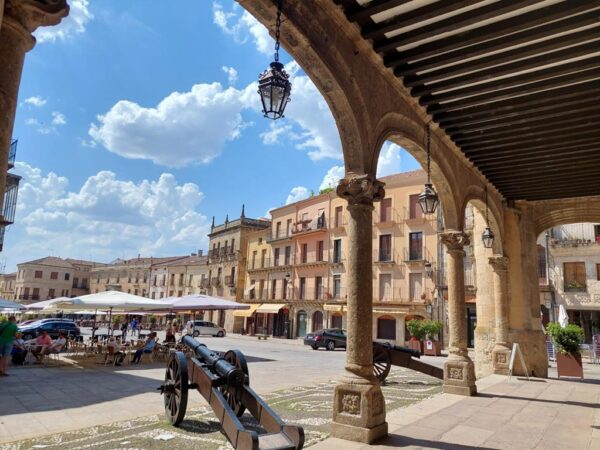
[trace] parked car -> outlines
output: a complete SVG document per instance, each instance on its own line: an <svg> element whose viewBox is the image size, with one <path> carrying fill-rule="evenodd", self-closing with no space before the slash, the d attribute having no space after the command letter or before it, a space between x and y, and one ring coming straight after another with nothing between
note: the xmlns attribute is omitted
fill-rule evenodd
<svg viewBox="0 0 600 450"><path fill-rule="evenodd" d="M226 333L225 329L211 322L205 321L195 321L194 330L194 337L201 335L208 335L220 337L225 337Z"/></svg>
<svg viewBox="0 0 600 450"><path fill-rule="evenodd" d="M23 334L23 339L28 340L33 339L40 335L43 331L47 331L51 338L54 339L58 338L60 332L64 332L68 336L79 337L81 333L79 328L74 321L68 319L52 318L48 318L35 321L18 327Z"/></svg>
<svg viewBox="0 0 600 450"><path fill-rule="evenodd" d="M335 350L335 348L346 348L346 330L334 328L330 329L326 329L307 334L304 339L304 345L309 345L313 350L317 350L318 348L323 347L327 350Z"/></svg>

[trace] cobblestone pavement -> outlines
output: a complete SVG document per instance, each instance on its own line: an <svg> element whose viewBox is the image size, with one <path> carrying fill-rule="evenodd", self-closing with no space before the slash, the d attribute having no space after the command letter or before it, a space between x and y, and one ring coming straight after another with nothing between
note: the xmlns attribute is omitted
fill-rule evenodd
<svg viewBox="0 0 600 450"><path fill-rule="evenodd" d="M79 449L197 449L218 450L231 448L225 437L220 431L220 426L209 407L197 407L189 410L180 428L171 427L163 415L155 415L98 426L0 445L0 450L20 450L37 448L74 450ZM334 382L323 382L315 385L308 385L279 390L261 395L267 402L284 420L304 426L307 447L328 438L328 426L331 416ZM383 387L388 412L417 402L441 392L441 384L439 380L403 368L394 368L389 375L387 384ZM241 421L250 428L260 431L258 425L246 413ZM199 397L198 392L190 392L190 396Z"/></svg>

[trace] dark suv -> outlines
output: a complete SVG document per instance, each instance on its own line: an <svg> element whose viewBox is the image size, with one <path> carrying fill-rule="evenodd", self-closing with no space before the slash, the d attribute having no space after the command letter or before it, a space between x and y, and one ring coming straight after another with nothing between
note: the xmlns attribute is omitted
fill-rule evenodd
<svg viewBox="0 0 600 450"><path fill-rule="evenodd" d="M78 337L81 335L79 327L72 320L55 318L49 318L36 321L19 327L19 331L23 333L23 339L28 340L33 339L40 335L43 331L47 331L51 338L56 339L60 332L65 332L69 336Z"/></svg>

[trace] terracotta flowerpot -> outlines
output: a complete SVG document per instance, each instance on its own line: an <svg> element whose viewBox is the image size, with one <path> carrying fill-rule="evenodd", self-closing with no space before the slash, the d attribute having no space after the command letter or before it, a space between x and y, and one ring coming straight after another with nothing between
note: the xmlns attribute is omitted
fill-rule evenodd
<svg viewBox="0 0 600 450"><path fill-rule="evenodd" d="M406 344L407 347L413 350L419 351L422 355L423 353L423 345L422 341L415 339L410 339Z"/></svg>
<svg viewBox="0 0 600 450"><path fill-rule="evenodd" d="M423 344L424 349L423 353L424 355L437 356L441 356L441 346L440 342L432 340L426 340Z"/></svg>
<svg viewBox="0 0 600 450"><path fill-rule="evenodd" d="M576 377L582 379L584 378L583 373L583 369L582 365L581 354L569 354L557 353L556 357L557 363L558 377Z"/></svg>

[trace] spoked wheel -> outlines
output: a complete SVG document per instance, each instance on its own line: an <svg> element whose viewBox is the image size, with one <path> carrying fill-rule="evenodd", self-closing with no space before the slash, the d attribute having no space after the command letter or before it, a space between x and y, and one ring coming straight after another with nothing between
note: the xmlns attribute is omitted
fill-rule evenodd
<svg viewBox="0 0 600 450"><path fill-rule="evenodd" d="M181 351L172 353L167 366L163 388L165 411L167 417L171 424L177 426L183 421L186 412L188 397L188 377L187 360Z"/></svg>
<svg viewBox="0 0 600 450"><path fill-rule="evenodd" d="M373 345L373 373L376 378L382 383L384 382L390 371L391 367L391 361L389 349L384 345Z"/></svg>
<svg viewBox="0 0 600 450"><path fill-rule="evenodd" d="M245 408L242 402L242 390L232 386L222 385L220 389L225 399L236 415L237 417L241 417L245 410ZM237 368L242 370L245 375L245 385L249 385L249 373L246 360L243 354L237 350L231 350L226 352L223 356L225 360Z"/></svg>

